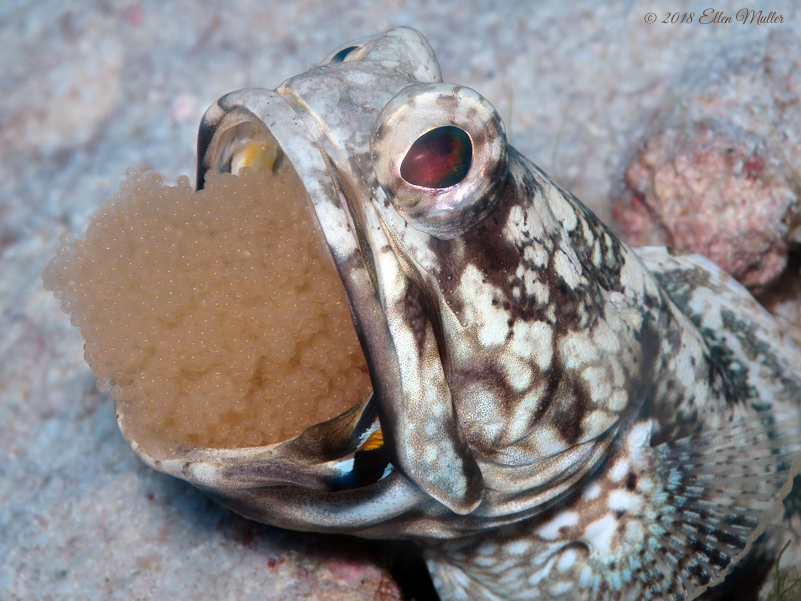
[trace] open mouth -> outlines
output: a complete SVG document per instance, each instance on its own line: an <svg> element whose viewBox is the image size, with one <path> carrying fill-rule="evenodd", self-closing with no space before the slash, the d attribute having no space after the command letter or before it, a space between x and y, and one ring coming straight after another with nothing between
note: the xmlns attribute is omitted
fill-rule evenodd
<svg viewBox="0 0 801 601"><path fill-rule="evenodd" d="M290 486L298 494L352 490L351 502L373 484L383 491L373 499L403 512L426 495L461 514L475 510L484 495L482 473L463 435L441 358L442 333L437 304L423 291L399 234L411 220L423 237L428 230L448 240L486 217L504 180L503 130L494 109L473 91L447 84L411 86L401 77L400 90L378 114L356 111L355 139L316 118L303 99L289 86L273 91L249 87L223 96L206 111L198 135L198 192L185 177L175 186L163 186L159 175L130 172L117 195L106 201L93 219L84 240L67 240L43 274L45 288L52 289L85 337L86 360L116 401L121 430L137 454L150 465L233 499L258 489L260 516L286 524L306 523L278 517L264 488ZM447 159L433 173L397 159L419 151L427 158ZM382 212L388 205L370 201L382 190L391 195L398 212ZM432 121L415 119L420 100Z"/></svg>
<svg viewBox="0 0 801 601"><path fill-rule="evenodd" d="M226 142L221 173L209 172L202 190L195 192L185 177L174 186L164 186L158 174L129 172L120 192L107 200L92 218L84 240L67 240L43 274L46 287L54 292L85 338L85 356L102 389L112 391L126 436L151 456L167 456L188 448L237 448L269 445L290 440L311 426L330 420L355 407L365 406L372 392L366 360L356 335L343 285L315 218L308 194L293 166L263 125L256 136L233 136Z"/></svg>

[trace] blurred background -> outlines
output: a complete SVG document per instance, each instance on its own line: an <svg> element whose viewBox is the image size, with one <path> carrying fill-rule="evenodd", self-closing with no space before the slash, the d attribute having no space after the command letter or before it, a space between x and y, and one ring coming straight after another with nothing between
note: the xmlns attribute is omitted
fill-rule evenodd
<svg viewBox="0 0 801 601"><path fill-rule="evenodd" d="M400 25L414 26L427 36L441 63L444 79L475 88L495 105L505 122L511 143L630 239L640 242L679 236L649 198L655 191L639 169L657 169L681 150L691 157L740 152L743 161L729 165L732 175L763 186L778 225L759 223L760 231L782 231L771 249L786 258L793 245L801 142L799 123L799 8L789 1L751 2L746 8L782 16L782 23L741 23L734 19L744 2L720 1L711 6L679 0L619 2L605 9L592 2L557 0L457 1L387 0L381 3L336 0L167 2L116 0L50 1L0 0L0 417L0 600L376 599L432 598L420 562L405 561L409 546L382 545L341 537L302 535L252 523L219 508L190 486L144 468L118 432L111 399L95 390L95 381L82 359L82 340L54 299L41 288L40 274L65 232L82 233L88 213L114 192L128 167L157 169L169 183L183 173L194 179L196 128L205 109L221 95L246 86L273 88L321 59L342 43ZM702 141L663 142L675 131L693 131L710 122ZM698 23L708 8L732 19L732 23ZM663 23L666 17L694 12L693 23ZM786 268L782 262L777 272L755 285L764 287ZM764 273L760 262L747 273Z"/></svg>

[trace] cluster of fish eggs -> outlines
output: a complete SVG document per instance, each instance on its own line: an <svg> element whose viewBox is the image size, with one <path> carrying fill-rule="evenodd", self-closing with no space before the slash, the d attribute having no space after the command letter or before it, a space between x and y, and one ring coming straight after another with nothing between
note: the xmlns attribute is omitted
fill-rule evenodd
<svg viewBox="0 0 801 601"><path fill-rule="evenodd" d="M169 452L188 447L231 448L275 443L291 438L309 426L334 417L363 399L371 391L368 370L353 326L342 284L311 212L306 192L292 167L287 163L275 172L244 170L240 175L210 174L204 189L196 193L185 176L174 186L163 185L160 175L129 170L116 193L92 216L84 239L62 238L62 244L43 274L45 287L53 291L85 339L85 358L99 380L98 388L110 391L122 414L125 436L153 452Z"/></svg>

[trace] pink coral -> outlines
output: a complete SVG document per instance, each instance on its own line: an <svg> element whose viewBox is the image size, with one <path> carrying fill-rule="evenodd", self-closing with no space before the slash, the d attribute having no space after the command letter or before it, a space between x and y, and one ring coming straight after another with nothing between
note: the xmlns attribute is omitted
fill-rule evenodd
<svg viewBox="0 0 801 601"><path fill-rule="evenodd" d="M800 44L794 36L776 34L766 45L731 47L696 70L684 74L665 98L661 108L652 117L643 138L632 153L633 159L621 173L622 190L612 211L627 240L637 245L667 245L693 251L709 257L752 290L761 290L779 277L785 268L790 250L799 242L799 176L794 167L801 158L801 105L798 101Z"/></svg>
<svg viewBox="0 0 801 601"><path fill-rule="evenodd" d="M633 195L630 215L625 204L616 206L616 216L631 240L640 244L665 244L704 254L749 287L761 287L777 278L785 267L788 251L786 239L789 230L787 218L796 201L795 192L767 160L760 146L733 138L704 124L700 124L687 131L666 130L649 139L635 161L627 169L626 178Z"/></svg>

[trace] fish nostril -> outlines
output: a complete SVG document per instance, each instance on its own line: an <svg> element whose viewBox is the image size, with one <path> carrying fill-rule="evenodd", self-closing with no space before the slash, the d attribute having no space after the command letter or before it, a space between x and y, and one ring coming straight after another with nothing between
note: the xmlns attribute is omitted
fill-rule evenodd
<svg viewBox="0 0 801 601"><path fill-rule="evenodd" d="M333 56L329 62L333 64L334 63L339 63L344 62L346 58L350 53L360 47L358 46L350 46L343 49L339 51Z"/></svg>

